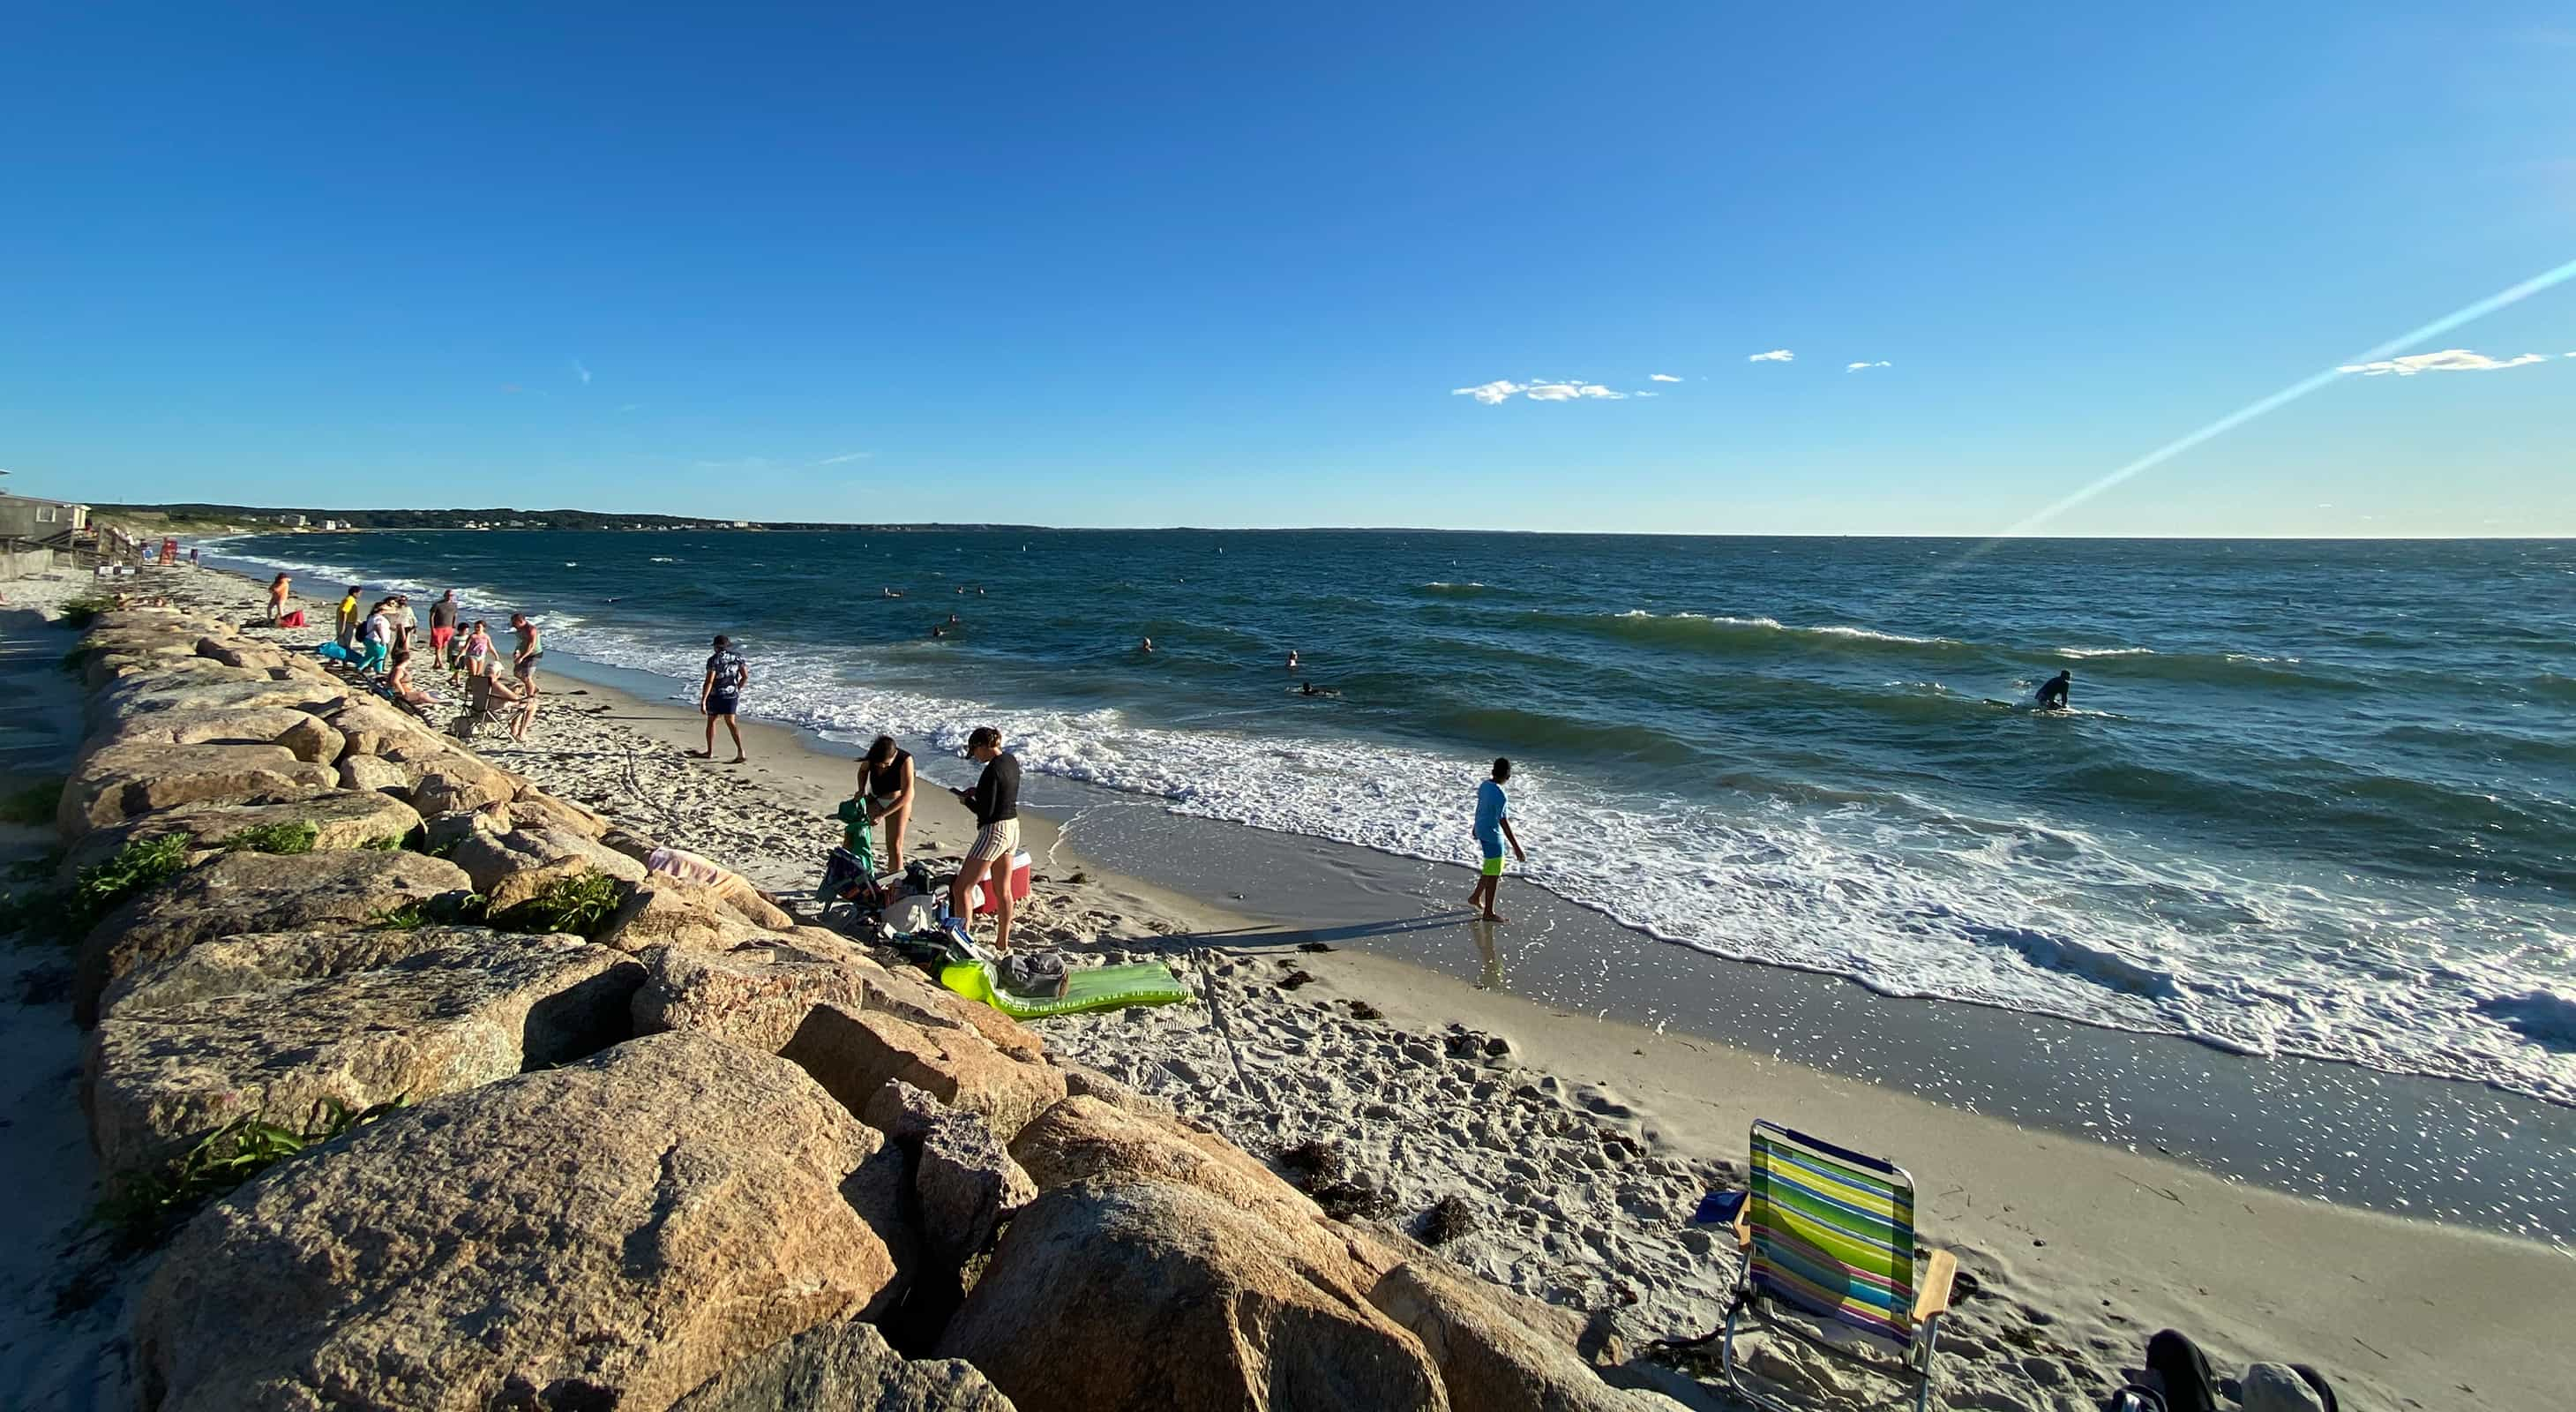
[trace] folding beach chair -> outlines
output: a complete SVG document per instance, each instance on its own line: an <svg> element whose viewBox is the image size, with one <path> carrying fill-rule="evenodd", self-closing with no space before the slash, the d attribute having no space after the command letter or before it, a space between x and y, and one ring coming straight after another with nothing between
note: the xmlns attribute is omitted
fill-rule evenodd
<svg viewBox="0 0 2576 1412"><path fill-rule="evenodd" d="M1788 1412L1782 1404L1743 1384L1733 1346L1745 1318L1899 1383L1911 1383L1916 1412L1927 1407L1938 1324L1948 1308L1957 1262L1946 1250L1918 1255L1914 1237L1914 1183L1899 1167L1758 1119L1751 1130L1749 1193L1734 1226L1744 1265L1723 1328L1722 1360L1731 1391L1771 1412ZM1808 1321L1891 1348L1901 1361L1896 1365L1849 1347Z"/></svg>
<svg viewBox="0 0 2576 1412"><path fill-rule="evenodd" d="M500 724L502 717L501 704L493 700L488 677L476 675L466 678L464 708L449 729L460 740L470 742L481 727Z"/></svg>

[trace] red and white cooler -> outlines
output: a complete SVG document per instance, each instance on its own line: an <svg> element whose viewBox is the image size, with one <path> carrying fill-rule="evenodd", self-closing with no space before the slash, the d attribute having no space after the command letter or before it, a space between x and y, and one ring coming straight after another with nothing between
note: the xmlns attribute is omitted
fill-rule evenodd
<svg viewBox="0 0 2576 1412"><path fill-rule="evenodd" d="M1010 875L1010 896L1014 902L1027 900L1032 895L1032 859L1025 850L1020 850L1012 857ZM978 884L973 911L978 915L988 915L998 912L998 899L992 896L990 887Z"/></svg>

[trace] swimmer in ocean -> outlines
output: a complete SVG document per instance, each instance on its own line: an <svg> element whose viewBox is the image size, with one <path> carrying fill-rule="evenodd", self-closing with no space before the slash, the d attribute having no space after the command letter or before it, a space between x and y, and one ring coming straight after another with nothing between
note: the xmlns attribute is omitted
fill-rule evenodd
<svg viewBox="0 0 2576 1412"><path fill-rule="evenodd" d="M2033 702L2036 708L2042 710L2063 710L2068 708L2071 683L2071 672L2062 669L2057 675L2041 685L2034 695Z"/></svg>

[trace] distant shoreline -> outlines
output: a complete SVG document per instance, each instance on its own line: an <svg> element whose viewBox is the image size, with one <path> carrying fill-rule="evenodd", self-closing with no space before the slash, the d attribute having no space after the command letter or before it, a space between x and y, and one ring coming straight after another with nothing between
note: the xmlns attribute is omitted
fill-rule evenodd
<svg viewBox="0 0 2576 1412"><path fill-rule="evenodd" d="M719 521L651 514L623 515L592 511L403 511L184 506L181 510L229 512L173 514L171 507L93 503L93 516L110 521L149 515L164 522L147 527L156 532L201 535L269 535L329 533L734 532L934 534L948 533L1284 535L1313 534L1514 536L1609 540L1903 541L1970 546L2000 542L2206 544L2249 543L2370 544L2576 543L2576 534L2546 533L2485 535L2022 535L1632 531L1582 531L1463 527L1336 525L1242 527L1209 525L1075 526L1032 524L911 522L900 523ZM344 524L335 529L273 523L276 516L296 514L334 520L346 516L452 513L462 516L581 517L583 524Z"/></svg>

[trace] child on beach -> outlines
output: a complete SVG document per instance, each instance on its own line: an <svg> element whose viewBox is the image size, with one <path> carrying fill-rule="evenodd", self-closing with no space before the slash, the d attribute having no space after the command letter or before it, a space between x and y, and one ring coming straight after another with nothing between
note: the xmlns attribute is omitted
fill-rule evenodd
<svg viewBox="0 0 2576 1412"><path fill-rule="evenodd" d="M495 651L486 621L477 620L472 625L457 656L457 666L467 676L488 676Z"/></svg>
<svg viewBox="0 0 2576 1412"><path fill-rule="evenodd" d="M1481 855L1480 877L1468 900L1486 922L1506 921L1495 909L1500 877L1504 870L1504 846L1507 841L1513 855L1525 869L1528 862L1508 818L1508 800L1502 786L1512 775L1512 764L1507 758L1496 758L1489 779L1478 786L1473 829Z"/></svg>
<svg viewBox="0 0 2576 1412"><path fill-rule="evenodd" d="M749 673L745 659L733 648L727 635L716 635L712 641L712 652L705 664L699 707L705 719L705 749L689 753L698 758L713 759L716 726L720 720L730 733L736 749L735 764L745 763L747 757L736 716L741 692L748 685Z"/></svg>

